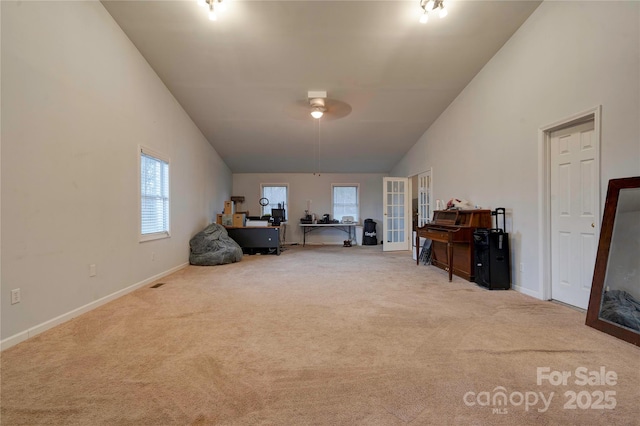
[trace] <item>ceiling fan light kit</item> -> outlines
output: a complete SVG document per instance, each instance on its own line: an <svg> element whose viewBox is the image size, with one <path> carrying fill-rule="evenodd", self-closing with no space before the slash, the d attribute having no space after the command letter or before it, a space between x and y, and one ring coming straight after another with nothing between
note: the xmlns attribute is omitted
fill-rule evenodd
<svg viewBox="0 0 640 426"><path fill-rule="evenodd" d="M208 14L209 20L213 21L217 21L219 12L224 12L227 8L228 4L230 0L196 0L198 5L208 10Z"/></svg>
<svg viewBox="0 0 640 426"><path fill-rule="evenodd" d="M312 109L311 116L315 119L319 119L323 116L326 109L325 104L325 100L327 96L327 91L308 91L308 97L309 103Z"/></svg>
<svg viewBox="0 0 640 426"><path fill-rule="evenodd" d="M438 16L441 18L447 17L448 12L444 5L444 0L419 0L419 5L422 11L419 22L424 24L428 22L430 13L434 13L438 12Z"/></svg>
<svg viewBox="0 0 640 426"><path fill-rule="evenodd" d="M320 119L324 114L324 108L320 107L315 107L312 109L311 116L316 119Z"/></svg>

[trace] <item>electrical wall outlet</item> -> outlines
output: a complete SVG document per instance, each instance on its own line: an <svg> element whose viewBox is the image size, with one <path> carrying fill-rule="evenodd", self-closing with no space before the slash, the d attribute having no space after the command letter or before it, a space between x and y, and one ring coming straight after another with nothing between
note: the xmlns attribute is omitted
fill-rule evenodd
<svg viewBox="0 0 640 426"><path fill-rule="evenodd" d="M95 264L91 264L90 266L89 264L89 276L92 277L96 276L97 274L96 270L96 266Z"/></svg>
<svg viewBox="0 0 640 426"><path fill-rule="evenodd" d="M14 304L20 303L21 299L21 293L20 288L15 289L11 290L11 302L12 306Z"/></svg>

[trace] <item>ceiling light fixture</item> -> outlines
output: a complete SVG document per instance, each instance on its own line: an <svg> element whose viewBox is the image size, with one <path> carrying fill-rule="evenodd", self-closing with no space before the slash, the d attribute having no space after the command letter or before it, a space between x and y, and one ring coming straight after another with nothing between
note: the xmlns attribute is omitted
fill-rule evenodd
<svg viewBox="0 0 640 426"><path fill-rule="evenodd" d="M438 11L440 19L447 16L448 12L444 5L444 0L419 0L419 5L422 11L419 21L421 23L427 23L429 18L429 14Z"/></svg>
<svg viewBox="0 0 640 426"><path fill-rule="evenodd" d="M228 9L228 4L230 0L196 0L198 5L208 8L208 16L211 21L217 21L219 12L223 12Z"/></svg>
<svg viewBox="0 0 640 426"><path fill-rule="evenodd" d="M308 94L309 103L312 109L311 116L315 119L320 119L324 114L326 110L325 103L325 99L327 95L326 91L309 91Z"/></svg>
<svg viewBox="0 0 640 426"><path fill-rule="evenodd" d="M324 108L320 107L315 107L312 109L311 116L316 119L320 119L324 114Z"/></svg>

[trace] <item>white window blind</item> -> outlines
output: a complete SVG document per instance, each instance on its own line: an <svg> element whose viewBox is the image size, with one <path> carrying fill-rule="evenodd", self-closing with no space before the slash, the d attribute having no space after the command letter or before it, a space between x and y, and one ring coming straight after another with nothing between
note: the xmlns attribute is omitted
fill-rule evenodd
<svg viewBox="0 0 640 426"><path fill-rule="evenodd" d="M359 206L358 185L337 185L332 185L333 219L342 220L342 216L352 216L357 223L359 220Z"/></svg>
<svg viewBox="0 0 640 426"><path fill-rule="evenodd" d="M140 148L140 190L141 212L141 236L143 240L165 237L169 235L169 161L164 159L144 148Z"/></svg>

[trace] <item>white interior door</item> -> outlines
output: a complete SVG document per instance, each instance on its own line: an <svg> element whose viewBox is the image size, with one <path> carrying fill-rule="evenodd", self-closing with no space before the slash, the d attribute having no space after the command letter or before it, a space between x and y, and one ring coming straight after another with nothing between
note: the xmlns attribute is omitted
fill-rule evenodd
<svg viewBox="0 0 640 426"><path fill-rule="evenodd" d="M551 290L553 299L584 309L588 306L599 232L599 151L598 142L594 130L594 121L551 132L551 280Z"/></svg>
<svg viewBox="0 0 640 426"><path fill-rule="evenodd" d="M418 226L421 227L428 222L429 222L432 215L432 204L431 199L432 197L431 174L430 170L426 172L418 175Z"/></svg>
<svg viewBox="0 0 640 426"><path fill-rule="evenodd" d="M409 182L408 178L387 177L383 179L384 218L383 225L383 251L409 250L409 243L411 218L409 212L409 199L408 195L409 186Z"/></svg>

